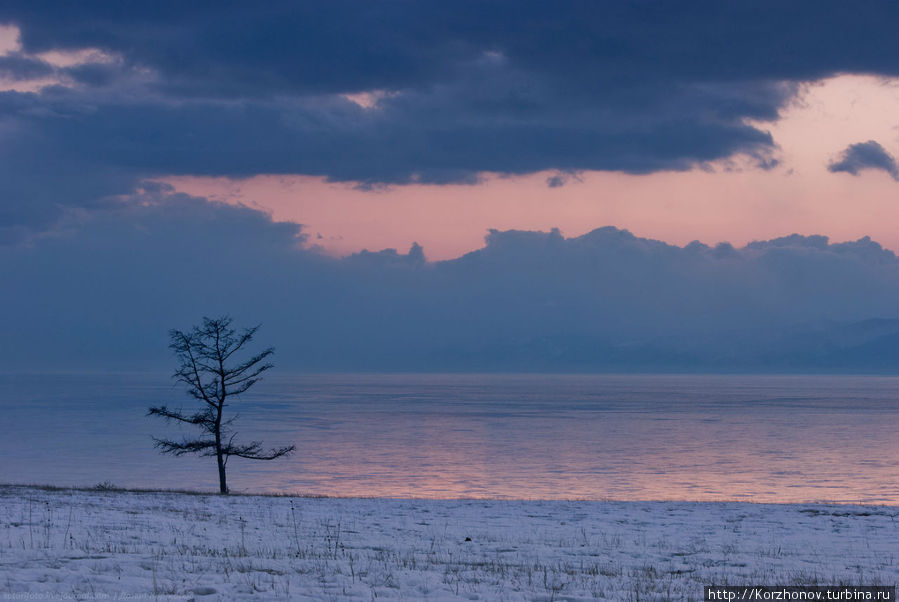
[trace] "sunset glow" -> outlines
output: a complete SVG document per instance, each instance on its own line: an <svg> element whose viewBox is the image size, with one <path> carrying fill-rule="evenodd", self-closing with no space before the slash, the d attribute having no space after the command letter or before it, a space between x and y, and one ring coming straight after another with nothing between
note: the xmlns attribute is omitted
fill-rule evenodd
<svg viewBox="0 0 899 602"><path fill-rule="evenodd" d="M779 166L765 171L740 158L708 164L702 169L641 175L606 172L565 173L563 186L549 187L546 181L557 173L548 171L525 176L482 175L481 183L470 185L392 185L370 190L309 176L263 175L243 179L183 177L163 178L181 192L236 204L246 204L269 211L275 219L302 223L309 242L339 256L365 249L397 248L405 251L414 241L422 244L429 259L449 259L480 247L488 229L549 230L556 227L570 237L607 225L628 229L639 235L681 245L697 240L710 244L726 241L736 245L791 234L824 234L837 241L871 237L899 251L899 185L886 173L871 172L856 176L828 172L827 165L845 147L858 140L876 139L894 154L899 154L899 111L899 81L865 76L842 76L807 85L778 121L758 126L769 129L778 147Z"/></svg>
<svg viewBox="0 0 899 602"><path fill-rule="evenodd" d="M0 595L19 599L338 600L550 600L895 599L899 461L899 2L884 0L709 0L591 2L562 0L323 0L95 2L4 0L0 4L0 583Z"/></svg>

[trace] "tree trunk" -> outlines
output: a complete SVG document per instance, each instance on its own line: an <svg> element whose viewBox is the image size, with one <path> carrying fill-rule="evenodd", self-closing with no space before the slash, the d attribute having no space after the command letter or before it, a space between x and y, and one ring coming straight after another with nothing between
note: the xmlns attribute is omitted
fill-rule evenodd
<svg viewBox="0 0 899 602"><path fill-rule="evenodd" d="M225 466L222 453L219 448L217 455L218 467L220 486L220 494L227 494L228 490L226 482L226 477Z"/></svg>
<svg viewBox="0 0 899 602"><path fill-rule="evenodd" d="M226 475L225 460L222 452L221 437L222 403L218 407L217 417L214 428L217 461L218 467L220 486L220 494L227 494L228 490L226 480Z"/></svg>

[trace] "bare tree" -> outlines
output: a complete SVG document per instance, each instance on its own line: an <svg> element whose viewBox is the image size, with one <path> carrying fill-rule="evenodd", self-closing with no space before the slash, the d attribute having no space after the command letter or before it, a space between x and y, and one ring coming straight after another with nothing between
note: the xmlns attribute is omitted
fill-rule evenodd
<svg viewBox="0 0 899 602"><path fill-rule="evenodd" d="M274 366L266 361L274 352L272 347L238 361L238 354L246 354L245 346L251 342L259 326L252 327L239 332L231 328L232 319L227 316L212 319L204 317L202 326L194 326L188 333L174 329L170 331L170 347L180 363L172 378L186 386L188 392L202 407L194 413L185 413L181 410L171 410L164 406L150 408L147 414L197 426L202 433L198 438L179 441L154 438L155 445L161 452L179 456L190 453L208 457L216 456L221 494L227 494L226 467L231 456L255 460L272 460L289 454L296 449L294 445L264 451L259 441L242 444L235 443L232 425L236 417L223 418L225 408L230 404L225 402L243 394L261 379L261 374Z"/></svg>

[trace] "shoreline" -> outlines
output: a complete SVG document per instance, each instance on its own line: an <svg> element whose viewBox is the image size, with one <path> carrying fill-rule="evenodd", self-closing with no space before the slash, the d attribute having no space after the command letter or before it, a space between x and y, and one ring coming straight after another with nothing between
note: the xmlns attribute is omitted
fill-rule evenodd
<svg viewBox="0 0 899 602"><path fill-rule="evenodd" d="M659 503L708 504L741 504L783 506L817 505L830 506L852 506L878 508L899 508L899 503L826 500L814 500L785 502L759 501L744 499L727 498L710 500L694 499L632 499L548 498L480 497L427 497L405 496L350 496L295 492L269 492L231 491L225 495L211 489L207 490L129 487L102 484L93 486L66 486L31 483L0 483L0 495L7 489L29 489L51 492L119 493L140 494L169 494L191 496L206 496L228 498L266 498L356 500L432 501L444 502L463 501L505 502L580 503L652 504Z"/></svg>

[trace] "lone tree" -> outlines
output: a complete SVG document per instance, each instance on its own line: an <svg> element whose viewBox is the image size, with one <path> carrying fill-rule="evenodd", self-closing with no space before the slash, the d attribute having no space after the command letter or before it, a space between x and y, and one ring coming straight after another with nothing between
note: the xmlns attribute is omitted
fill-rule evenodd
<svg viewBox="0 0 899 602"><path fill-rule="evenodd" d="M147 414L198 426L201 432L200 437L179 441L154 438L155 445L161 452L179 456L190 453L217 458L220 494L227 494L226 467L231 456L255 460L272 460L289 454L296 449L294 445L264 451L261 442L253 441L247 444L234 443L235 434L231 428L236 416L224 420L224 409L231 404L225 402L244 393L261 379L261 374L274 366L266 361L275 351L270 347L240 361L237 356L246 354L245 346L251 342L259 326L245 329L239 333L231 327L232 319L227 316L212 319L204 317L202 326L194 326L188 333L174 329L170 331L170 347L180 363L172 378L186 386L189 394L201 404L201 409L191 414L169 409L165 406L150 408Z"/></svg>

